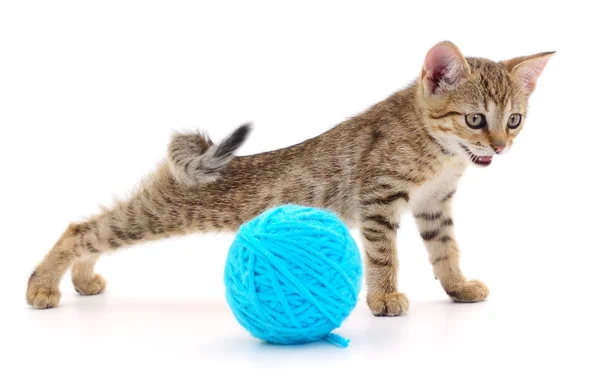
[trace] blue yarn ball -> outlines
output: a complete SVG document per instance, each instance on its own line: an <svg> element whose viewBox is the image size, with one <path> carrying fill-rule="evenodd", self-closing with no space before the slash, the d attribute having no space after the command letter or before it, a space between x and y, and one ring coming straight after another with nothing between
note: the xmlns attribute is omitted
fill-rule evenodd
<svg viewBox="0 0 600 383"><path fill-rule="evenodd" d="M359 250L344 223L331 211L295 205L284 205L266 211L241 227L229 251L225 271L226 298L238 322L255 337L276 344L299 344L324 339L344 347L348 344L347 340L330 332L339 327L356 305L361 284L362 269Z"/></svg>

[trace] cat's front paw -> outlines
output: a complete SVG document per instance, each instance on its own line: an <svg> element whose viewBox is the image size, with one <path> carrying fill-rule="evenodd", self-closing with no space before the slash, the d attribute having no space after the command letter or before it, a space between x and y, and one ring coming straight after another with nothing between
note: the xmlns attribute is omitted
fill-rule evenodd
<svg viewBox="0 0 600 383"><path fill-rule="evenodd" d="M367 297L367 303L372 312L376 316L398 316L403 314L409 309L409 302L407 298L404 294L397 292L393 293L369 293Z"/></svg>
<svg viewBox="0 0 600 383"><path fill-rule="evenodd" d="M57 287L49 286L45 284L37 278L34 273L29 281L26 294L26 299L27 303L37 309L41 309L52 308L58 306L61 297L61 293Z"/></svg>
<svg viewBox="0 0 600 383"><path fill-rule="evenodd" d="M72 279L73 284L75 289L79 294L84 295L94 295L102 293L106 287L107 282L102 276L98 274L94 274L91 278L84 276L78 276L74 275Z"/></svg>
<svg viewBox="0 0 600 383"><path fill-rule="evenodd" d="M468 303L479 302L485 300L489 295L489 290L487 286L483 283L477 280L471 280L454 285L446 290L446 292L455 302Z"/></svg>

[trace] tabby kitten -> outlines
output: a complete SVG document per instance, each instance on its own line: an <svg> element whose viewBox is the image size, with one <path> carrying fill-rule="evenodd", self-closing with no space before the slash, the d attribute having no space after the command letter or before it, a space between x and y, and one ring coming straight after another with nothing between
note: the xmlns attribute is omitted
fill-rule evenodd
<svg viewBox="0 0 600 383"><path fill-rule="evenodd" d="M414 84L321 135L291 147L250 156L234 157L233 153L246 139L250 128L244 125L217 146L201 134L175 134L169 146L168 157L130 198L83 222L71 224L30 277L26 297L28 304L40 309L58 306L60 297L59 282L70 266L74 288L82 295L98 294L106 288L104 277L94 273L94 266L100 254L146 241L194 232L233 231L269 207L289 203L332 209L350 226L359 226L364 244L368 304L374 315L396 316L405 313L409 306L407 298L397 290L398 269L396 235L402 210L411 209L428 251L434 274L450 297L456 302L478 302L488 297L488 288L480 281L466 279L459 266L459 250L454 234L451 206L459 178L469 164L484 167L490 165L494 155L505 152L522 129L529 96L533 93L538 77L554 52L550 52L498 62L477 58L465 58L451 42L440 42L428 51L420 76Z"/></svg>

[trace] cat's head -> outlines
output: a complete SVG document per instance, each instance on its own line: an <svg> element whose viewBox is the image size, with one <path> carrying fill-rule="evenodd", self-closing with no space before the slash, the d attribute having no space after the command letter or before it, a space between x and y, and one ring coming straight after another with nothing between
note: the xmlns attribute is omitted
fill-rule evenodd
<svg viewBox="0 0 600 383"><path fill-rule="evenodd" d="M466 156L473 163L484 167L490 164L494 155L507 152L524 125L529 97L535 89L537 79L554 52L546 52L499 62L478 58L465 58L456 46L450 42L442 42L437 44L427 53L418 85L419 99L424 111L424 118L431 135L448 151Z"/></svg>

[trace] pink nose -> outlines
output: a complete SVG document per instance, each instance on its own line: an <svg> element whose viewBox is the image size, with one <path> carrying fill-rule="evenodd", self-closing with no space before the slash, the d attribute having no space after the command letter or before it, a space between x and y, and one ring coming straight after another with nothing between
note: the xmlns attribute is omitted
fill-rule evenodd
<svg viewBox="0 0 600 383"><path fill-rule="evenodd" d="M499 154L505 149L506 145L502 144L493 144L491 145L494 150L497 154Z"/></svg>

